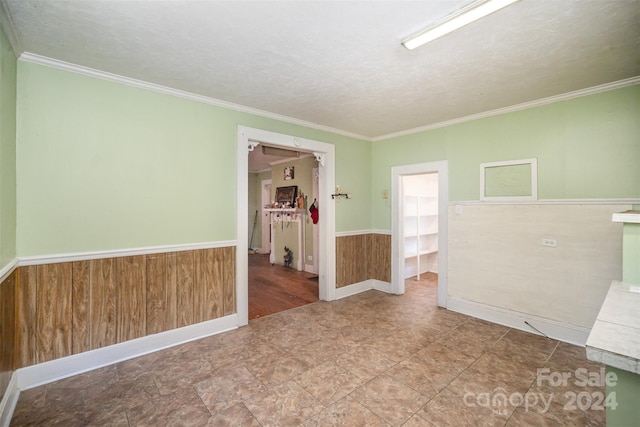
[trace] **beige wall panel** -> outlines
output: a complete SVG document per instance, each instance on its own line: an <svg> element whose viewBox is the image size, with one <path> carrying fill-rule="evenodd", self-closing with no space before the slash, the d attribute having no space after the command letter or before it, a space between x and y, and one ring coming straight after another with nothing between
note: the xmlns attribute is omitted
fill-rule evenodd
<svg viewBox="0 0 640 427"><path fill-rule="evenodd" d="M153 255L147 255L146 264L146 335L153 334L165 331L165 316L166 294L165 282L166 276L166 254L155 254Z"/></svg>
<svg viewBox="0 0 640 427"><path fill-rule="evenodd" d="M15 271L0 284L0 341L1 345L0 362L0 400L3 397L11 378L15 366L16 318L15 310L16 306L15 296L16 282L18 273Z"/></svg>
<svg viewBox="0 0 640 427"><path fill-rule="evenodd" d="M90 277L90 261L72 262L72 353L75 354L90 350L89 316L90 304L90 285L89 281Z"/></svg>
<svg viewBox="0 0 640 427"><path fill-rule="evenodd" d="M391 236L383 234L370 234L367 239L368 267L368 278L387 282L391 282Z"/></svg>
<svg viewBox="0 0 640 427"><path fill-rule="evenodd" d="M461 214L455 214L453 206L449 206L448 288L449 296L591 329L612 280L621 280L622 248L622 225L611 221L613 213L630 209L630 205L505 205L464 205ZM556 239L557 247L541 246L542 239Z"/></svg>
<svg viewBox="0 0 640 427"><path fill-rule="evenodd" d="M177 311L177 254L174 252L165 254L165 263L165 326L166 330L169 330L177 328L177 320L178 316Z"/></svg>
<svg viewBox="0 0 640 427"><path fill-rule="evenodd" d="M336 238L336 287L341 287L367 280L367 264L366 249L367 235L356 235L354 236L342 236Z"/></svg>
<svg viewBox="0 0 640 427"><path fill-rule="evenodd" d="M37 273L37 266L19 267L19 274L17 290L17 336L16 338L17 352L16 368L18 368L32 365L36 363L36 307Z"/></svg>
<svg viewBox="0 0 640 427"><path fill-rule="evenodd" d="M91 297L90 310L90 343L91 349L95 349L114 344L118 342L116 338L117 308L116 265L116 258L109 259L99 259L90 261L90 293Z"/></svg>
<svg viewBox="0 0 640 427"><path fill-rule="evenodd" d="M146 327L145 323L146 319L145 311L146 311L145 295L146 291L146 256L142 255L117 258L116 266L117 270L117 290L118 294L117 305L117 322L116 335L118 343L144 336Z"/></svg>
<svg viewBox="0 0 640 427"><path fill-rule="evenodd" d="M40 363L72 354L72 263L55 263L57 264L38 265L37 270L36 313L36 362Z"/></svg>
<svg viewBox="0 0 640 427"><path fill-rule="evenodd" d="M194 251L181 251L176 254L177 262L177 327L187 326L195 323L194 308L194 288L195 270Z"/></svg>
<svg viewBox="0 0 640 427"><path fill-rule="evenodd" d="M236 270L236 247L226 247L222 248L216 249L220 255L222 259L221 279L223 287L223 315L228 315L236 313L236 278L235 274Z"/></svg>

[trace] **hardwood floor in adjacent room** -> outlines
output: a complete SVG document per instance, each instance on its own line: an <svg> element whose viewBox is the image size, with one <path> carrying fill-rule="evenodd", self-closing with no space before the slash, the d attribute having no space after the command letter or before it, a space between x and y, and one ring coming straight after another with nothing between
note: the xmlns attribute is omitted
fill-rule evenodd
<svg viewBox="0 0 640 427"><path fill-rule="evenodd" d="M279 265L270 265L268 254L249 254L249 277L248 289L249 297L249 320L251 320L315 302L319 300L317 275L292 269Z"/></svg>

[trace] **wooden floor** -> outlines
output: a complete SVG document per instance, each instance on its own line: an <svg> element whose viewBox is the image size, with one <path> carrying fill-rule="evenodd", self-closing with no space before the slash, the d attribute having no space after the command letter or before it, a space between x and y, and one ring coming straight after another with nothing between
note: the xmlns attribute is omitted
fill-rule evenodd
<svg viewBox="0 0 640 427"><path fill-rule="evenodd" d="M318 301L318 284L317 275L299 271L279 265L270 265L269 260L269 254L249 254L248 272L249 280L248 286L249 300L249 320L255 319Z"/></svg>

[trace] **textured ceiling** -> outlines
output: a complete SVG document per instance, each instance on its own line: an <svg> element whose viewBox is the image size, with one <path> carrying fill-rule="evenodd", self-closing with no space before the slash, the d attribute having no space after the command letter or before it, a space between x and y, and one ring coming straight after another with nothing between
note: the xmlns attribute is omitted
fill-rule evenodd
<svg viewBox="0 0 640 427"><path fill-rule="evenodd" d="M25 52L67 62L301 120L363 136L373 138L629 78L640 75L640 0L524 0L432 43L410 52L401 46L400 40L467 4L471 0L389 1L178 1L2 0L3 19L18 55Z"/></svg>

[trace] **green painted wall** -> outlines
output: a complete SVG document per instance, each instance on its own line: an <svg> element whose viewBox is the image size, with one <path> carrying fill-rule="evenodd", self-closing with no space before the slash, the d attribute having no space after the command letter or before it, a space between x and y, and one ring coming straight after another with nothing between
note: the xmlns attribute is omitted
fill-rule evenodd
<svg viewBox="0 0 640 427"><path fill-rule="evenodd" d="M622 279L625 283L634 284L640 284L640 224L630 223L625 223L623 226L623 245L622 254L623 258L622 275Z"/></svg>
<svg viewBox="0 0 640 427"><path fill-rule="evenodd" d="M336 227L338 231L369 228L371 222L370 207L371 146L368 142L153 92L30 63L19 61L18 70L17 214L19 219L17 230L17 252L19 256L28 256L235 239L236 221L236 143L237 125L243 125L333 143L336 151L336 177L345 181L351 176L361 199L360 203L336 205Z"/></svg>
<svg viewBox="0 0 640 427"><path fill-rule="evenodd" d="M0 269L9 264L16 257L16 58L4 33L0 26Z"/></svg>
<svg viewBox="0 0 640 427"><path fill-rule="evenodd" d="M629 87L464 123L373 143L372 170L373 228L389 230L391 226L391 204L382 198L382 191L391 187L391 166L449 160L449 201L479 200L479 163L530 158L538 158L538 194L540 199L603 198L640 198L640 85Z"/></svg>
<svg viewBox="0 0 640 427"><path fill-rule="evenodd" d="M607 385L606 390L607 397L610 402L614 404L615 409L611 406L606 406L606 425L610 427L626 427L637 426L640 419L640 375L608 366L606 368L607 375L614 373L617 379L616 385L611 386Z"/></svg>

